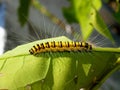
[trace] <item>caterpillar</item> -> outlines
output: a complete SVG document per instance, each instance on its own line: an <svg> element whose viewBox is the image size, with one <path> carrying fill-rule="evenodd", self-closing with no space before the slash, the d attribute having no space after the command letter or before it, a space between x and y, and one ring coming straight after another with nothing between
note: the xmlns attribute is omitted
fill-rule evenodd
<svg viewBox="0 0 120 90"><path fill-rule="evenodd" d="M30 54L35 55L42 52L48 52L53 51L51 52L60 51L80 51L85 50L83 51L88 51L92 50L92 45L89 44L85 42L75 42L69 41L71 42L67 41L64 41L66 42L62 41L57 42L55 41L51 41L53 42L49 42L37 44L35 45L29 50Z"/></svg>

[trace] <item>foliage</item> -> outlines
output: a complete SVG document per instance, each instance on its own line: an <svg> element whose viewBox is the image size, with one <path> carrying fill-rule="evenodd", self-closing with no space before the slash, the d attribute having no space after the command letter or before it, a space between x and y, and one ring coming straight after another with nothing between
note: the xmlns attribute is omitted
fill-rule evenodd
<svg viewBox="0 0 120 90"><path fill-rule="evenodd" d="M34 45L38 43L40 43L52 41L70 41L68 38L64 37L55 37L57 38L53 38L36 41L31 43L19 46L14 49L7 52L3 55L0 58L0 89L19 90L27 90L25 89L29 88L32 90L78 90L81 88L92 90L94 90L98 89L101 84L114 72L120 68L120 58L119 60L120 54L120 49L118 48L104 48L94 47L93 45L93 48L91 52L59 52L53 53L51 52L41 53L36 56L30 55L29 53L29 49ZM101 6L101 1L99 0L87 0L83 2L82 0L69 0L70 4L71 5L67 8L63 8L64 15L66 18L70 23L75 22L79 23L81 27L83 39L86 41L93 31L94 27L99 33L113 41L113 39L110 33L98 12ZM20 0L20 5L18 9L18 14L21 25L24 25L29 15L29 11L31 3L31 0ZM38 3L37 2L37 7L39 7ZM51 16L53 15L47 14Z"/></svg>
<svg viewBox="0 0 120 90"><path fill-rule="evenodd" d="M64 37L57 37L55 38L45 39L40 41L36 41L31 43L19 46L16 48L12 50L7 52L2 56L0 58L0 89L19 90L27 90L29 89L24 89L29 87L33 90L78 90L81 88L90 89L98 88L98 86L102 84L103 80L107 76L108 79L109 74L113 73L113 71L116 71L116 67L118 69L119 60L118 62L117 59L119 56L119 54L115 54L112 50L108 52L109 51L105 51L110 49L111 48L100 51L99 47L97 52L97 48L93 48L93 52L58 52L54 53L50 52L42 53L35 56L29 54L29 49L34 45L38 43L40 43L52 41L61 41L59 40L66 41L70 41L68 38ZM120 53L120 51L118 48L117 51L118 49Z"/></svg>
<svg viewBox="0 0 120 90"><path fill-rule="evenodd" d="M19 18L20 23L22 26L26 23L27 19L25 18L28 18L29 14L30 4L31 4L31 0L19 0L20 5L18 9L18 18L19 16L18 20Z"/></svg>
<svg viewBox="0 0 120 90"><path fill-rule="evenodd" d="M118 0L117 1L116 6L117 4L115 12L114 11L113 15L118 23L120 24L120 16L119 18L120 14L120 3L119 5L120 0L118 3Z"/></svg>
<svg viewBox="0 0 120 90"><path fill-rule="evenodd" d="M101 34L112 41L113 43L114 41L106 25L100 16L98 12L99 8L100 10L101 4L101 0L87 0L84 2L81 0L69 0L69 1L71 5L67 8L63 8L64 15L65 17L68 21L68 22L72 23L73 22L78 22L81 27L82 35L83 39L86 41L89 37L93 31L94 28ZM27 19L26 18L28 18L28 14L31 0L29 0L25 2L24 0L20 0L20 5L18 9L18 13L19 19L21 23L21 25L24 25ZM51 20L54 20L52 21L58 23L61 22L62 24L61 20L58 19L48 11L46 10L44 6L43 6L35 0L36 1L32 1L33 5L42 12L42 13L51 18ZM24 19L23 17L24 15L25 17ZM23 9L24 8L26 9Z"/></svg>
<svg viewBox="0 0 120 90"><path fill-rule="evenodd" d="M102 19L99 14L98 11L100 9L101 5L101 0L87 0L83 2L82 0L69 0L70 4L71 5L67 8L64 8L63 10L65 18L66 16L67 21L71 23L74 22L78 22L81 28L82 34L83 39L86 41L89 37L93 31L93 28L95 28L99 33L113 41L113 39L108 29L107 28L107 27Z"/></svg>

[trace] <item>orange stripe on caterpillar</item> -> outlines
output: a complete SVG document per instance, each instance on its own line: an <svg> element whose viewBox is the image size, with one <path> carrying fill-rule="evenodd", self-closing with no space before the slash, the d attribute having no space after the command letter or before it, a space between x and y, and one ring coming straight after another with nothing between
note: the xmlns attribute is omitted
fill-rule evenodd
<svg viewBox="0 0 120 90"><path fill-rule="evenodd" d="M35 45L29 50L30 54L36 55L37 54L43 52L49 52L64 51L88 51L92 50L92 45L87 44L89 43L83 42L73 42L69 41L71 42L67 41L58 41L60 42L52 41L54 42L49 42L37 44Z"/></svg>

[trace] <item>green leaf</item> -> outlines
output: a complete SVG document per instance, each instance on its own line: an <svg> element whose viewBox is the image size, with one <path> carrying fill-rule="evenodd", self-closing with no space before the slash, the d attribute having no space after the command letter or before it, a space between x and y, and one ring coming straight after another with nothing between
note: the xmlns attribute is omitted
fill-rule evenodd
<svg viewBox="0 0 120 90"><path fill-rule="evenodd" d="M78 21L76 17L75 16L74 12L73 7L68 7L70 8L63 8L63 14L65 18L66 18L69 23L73 23L74 22L78 23ZM68 9L69 9L69 10L68 11Z"/></svg>
<svg viewBox="0 0 120 90"><path fill-rule="evenodd" d="M22 26L26 23L28 16L31 2L31 0L19 0L20 5L18 9L18 17L19 21Z"/></svg>
<svg viewBox="0 0 120 90"><path fill-rule="evenodd" d="M83 39L86 41L89 37L91 34L93 30L93 26L92 28L90 25L91 18L90 20L91 16L91 11L93 8L93 4L97 10L99 10L101 6L101 0L94 0L90 1L92 0L87 0L83 2L82 0L69 0L71 5L67 8L63 8L63 12L65 17L67 20L67 21L71 23L72 22L78 22L81 27L82 35Z"/></svg>
<svg viewBox="0 0 120 90"><path fill-rule="evenodd" d="M99 82L107 75L108 75L111 70L114 70L119 63L116 63L117 59L120 55L116 56L116 51L119 55L120 51L119 49L109 48L94 48L93 46L93 50L90 52L84 52L86 51L81 52L77 51L77 52L70 51L72 52L50 52L40 53L39 55L35 56L29 54L29 49L34 45L40 43L48 42L53 41L72 41L65 37L57 37L55 38L51 38L37 41L27 44L19 46L12 50L7 52L3 55L0 58L0 89L19 90L24 90L27 88L31 88L31 90L41 90L80 90L80 88L84 88L92 90L95 86L95 85L99 85Z"/></svg>
<svg viewBox="0 0 120 90"><path fill-rule="evenodd" d="M109 30L103 20L100 16L99 13L94 9L96 8L94 8L91 13L91 24L100 34L109 39L114 43L114 40Z"/></svg>
<svg viewBox="0 0 120 90"><path fill-rule="evenodd" d="M81 0L69 0L71 4L71 6L67 8L65 8L63 9L64 15L70 23L71 22L75 22L75 21L79 23L81 27L82 34L83 40L85 40L86 41L89 37L91 34L93 30L94 27L101 35L102 35L106 37L112 41L113 43L114 41L106 25L99 14L97 10L99 10L101 6L101 1L99 0L87 0L84 2ZM90 24L94 25L93 26L92 28Z"/></svg>
<svg viewBox="0 0 120 90"><path fill-rule="evenodd" d="M120 16L119 18L120 14L120 9L119 12L114 13L113 15L118 23L120 24Z"/></svg>
<svg viewBox="0 0 120 90"><path fill-rule="evenodd" d="M41 56L39 57L34 56L29 54L29 50L34 44L43 42L48 41L58 40L60 39L62 40L64 38L65 41L66 39L63 37L61 37L61 38L46 40L38 41L24 45L19 46L12 50L7 52L2 56L0 58L0 89L16 89L21 87L25 87L25 86L40 80L44 79L48 71L51 58L50 58L48 54L41 54Z"/></svg>

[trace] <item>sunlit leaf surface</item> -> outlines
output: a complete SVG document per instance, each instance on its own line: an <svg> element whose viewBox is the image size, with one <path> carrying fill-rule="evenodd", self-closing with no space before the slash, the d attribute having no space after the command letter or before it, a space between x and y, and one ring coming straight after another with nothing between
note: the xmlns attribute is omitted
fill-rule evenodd
<svg viewBox="0 0 120 90"><path fill-rule="evenodd" d="M68 38L64 37L58 37L54 38L46 39L38 41L37 41L27 44L19 46L12 50L7 52L3 55L0 58L0 89L19 90L29 90L29 88L32 90L80 90L80 88L84 88L88 89L89 88L90 90L96 86L94 85L100 84L97 82L100 82L102 78L109 74L109 72L115 68L116 68L116 61L119 56L116 56L116 54L112 52L103 52L99 50L97 51L96 52L94 48L92 52L84 52L86 51L81 52L77 51L65 52L49 52L41 53L36 56L30 55L29 53L29 49L34 45L38 43L41 43L49 41L70 41Z"/></svg>
<svg viewBox="0 0 120 90"><path fill-rule="evenodd" d="M89 37L93 31L93 29L95 29L101 34L109 39L113 41L113 39L107 27L101 17L98 12L101 7L101 0L85 0L84 2L81 0L69 0L70 4L71 5L67 8L63 8L64 15L68 22L73 23L71 22L75 22L79 23L82 33L83 40L85 40L86 41Z"/></svg>

